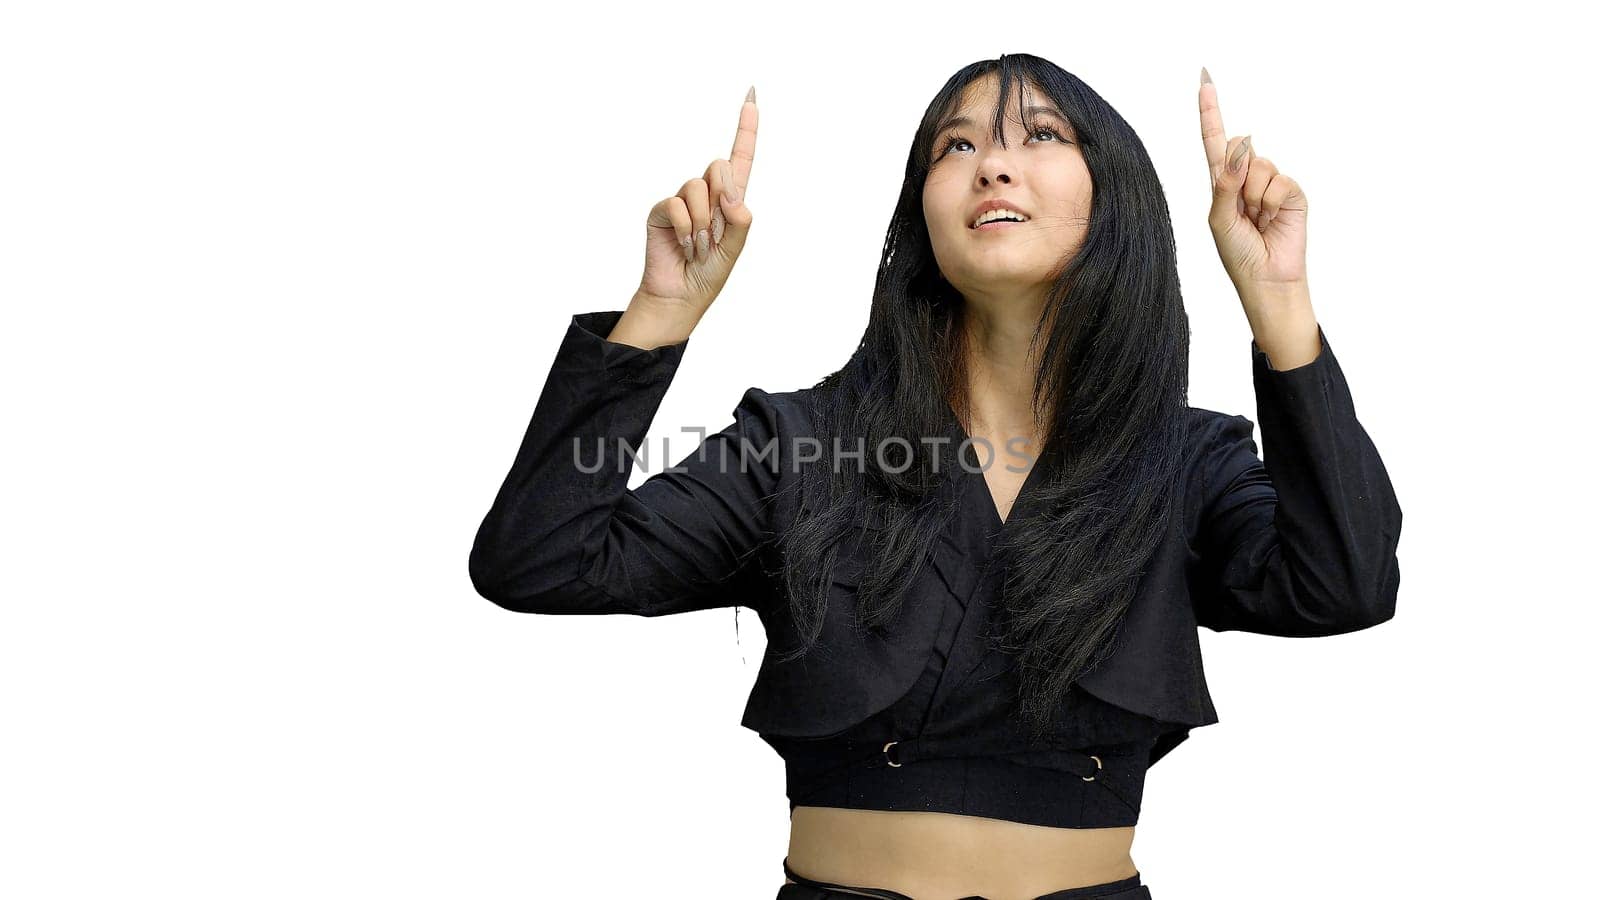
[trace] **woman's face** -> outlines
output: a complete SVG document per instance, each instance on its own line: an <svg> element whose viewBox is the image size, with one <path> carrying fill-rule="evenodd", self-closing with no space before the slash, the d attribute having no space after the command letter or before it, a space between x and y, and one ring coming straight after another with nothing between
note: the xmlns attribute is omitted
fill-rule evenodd
<svg viewBox="0 0 1600 900"><path fill-rule="evenodd" d="M945 278L966 298L1002 298L1040 294L1064 259L1077 251L1086 233L1092 200L1091 177L1069 122L1039 92L1025 92L1023 104L1034 107L1031 132L1018 120L1016 93L1008 99L1004 128L1009 149L992 140L990 126L998 93L998 77L991 75L968 86L951 120L965 117L935 134L930 171L923 190L923 208L935 257ZM989 200L1005 200L1027 217L1024 222L973 227L980 205Z"/></svg>

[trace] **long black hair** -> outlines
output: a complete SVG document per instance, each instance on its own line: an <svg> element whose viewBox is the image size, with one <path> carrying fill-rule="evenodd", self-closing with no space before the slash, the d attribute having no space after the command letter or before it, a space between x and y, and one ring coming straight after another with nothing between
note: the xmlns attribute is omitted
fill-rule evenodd
<svg viewBox="0 0 1600 900"><path fill-rule="evenodd" d="M867 448L855 464L809 466L802 481L802 508L794 526L780 537L784 590L802 645L779 655L789 660L809 650L820 632L839 544L852 533L871 536L857 599L858 622L866 629L879 628L896 617L956 504L940 486L967 457L949 443L926 443L921 436L950 435L953 416L967 422L963 298L940 274L921 205L938 128L958 105L966 86L994 72L1000 80L992 133L1004 143L1004 113L1014 82L1021 121L1030 124L1023 93L1042 92L1069 118L1094 185L1091 215L1081 247L1058 265L1033 339L1039 365L1032 401L1046 441L1034 465L1045 466L1013 508L1023 520L1007 523L997 550L1006 571L994 647L1017 656L1020 681L1019 712L1039 733L1047 728L1073 682L1109 655L1146 563L1160 541L1180 496L1177 485L1184 449L1189 327L1181 299L1169 211L1152 162L1135 132L1115 110L1078 78L1039 56L1016 54L971 64L953 75L927 107L910 150L902 190L887 232L865 332L848 362L809 391L818 437L838 436L845 450Z"/></svg>

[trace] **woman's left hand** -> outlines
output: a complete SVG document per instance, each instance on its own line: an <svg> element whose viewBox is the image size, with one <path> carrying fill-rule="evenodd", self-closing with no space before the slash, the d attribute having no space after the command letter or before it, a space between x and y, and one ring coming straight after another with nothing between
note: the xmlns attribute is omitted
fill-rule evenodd
<svg viewBox="0 0 1600 900"><path fill-rule="evenodd" d="M1254 294L1281 294L1284 290L1304 286L1306 279L1306 235L1308 200L1298 184L1265 157L1255 156L1248 136L1227 139L1214 85L1203 68L1199 102L1202 137L1214 193L1208 221L1225 269L1242 297Z"/></svg>

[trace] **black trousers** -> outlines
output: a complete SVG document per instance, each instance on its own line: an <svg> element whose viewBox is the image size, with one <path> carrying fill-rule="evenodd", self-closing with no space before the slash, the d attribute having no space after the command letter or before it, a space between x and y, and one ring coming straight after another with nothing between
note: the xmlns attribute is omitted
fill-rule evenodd
<svg viewBox="0 0 1600 900"><path fill-rule="evenodd" d="M887 889L834 884L808 879L796 874L791 870L785 857L783 863L784 875L798 883L782 885L775 900L839 900L861 896L876 897L882 900L914 900L906 895ZM1039 897L1034 900L1127 900L1153 900L1149 888L1141 884L1141 877L1137 873L1127 879L1054 891ZM985 900L980 895L961 900Z"/></svg>

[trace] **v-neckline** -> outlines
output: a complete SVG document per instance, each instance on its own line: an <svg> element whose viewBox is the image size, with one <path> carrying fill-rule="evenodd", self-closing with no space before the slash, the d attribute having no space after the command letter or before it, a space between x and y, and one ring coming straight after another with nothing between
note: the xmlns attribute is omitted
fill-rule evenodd
<svg viewBox="0 0 1600 900"><path fill-rule="evenodd" d="M980 468L969 470L959 450L964 444L972 447L972 455L977 458L976 440L969 435L956 413L946 404L947 417L955 444L957 477L969 482L976 481L976 488L969 484L964 487L970 491L975 490L985 511L991 533L999 533L1015 520L1018 512L1042 468L1041 463L1043 452L1034 455L1032 463L1006 516L1001 518L998 503L985 477L981 459L977 461ZM997 461L990 464L1008 464ZM996 451L996 457L1003 455Z"/></svg>

